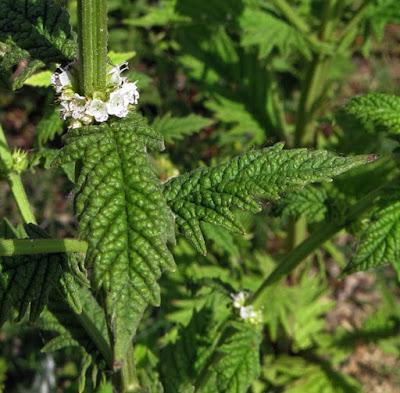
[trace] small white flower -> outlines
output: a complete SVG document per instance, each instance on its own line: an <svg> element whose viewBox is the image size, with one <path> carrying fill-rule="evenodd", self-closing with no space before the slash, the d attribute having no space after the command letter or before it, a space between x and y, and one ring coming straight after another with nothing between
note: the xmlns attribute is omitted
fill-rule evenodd
<svg viewBox="0 0 400 393"><path fill-rule="evenodd" d="M55 72L51 77L51 82L55 88L55 89L57 93L61 93L63 89L67 86L71 86L71 76L69 72L65 69L60 69Z"/></svg>
<svg viewBox="0 0 400 393"><path fill-rule="evenodd" d="M242 307L240 309L240 317L244 320L254 324L259 323L262 321L262 316L260 311L259 310L255 310L253 306L251 304L250 306Z"/></svg>
<svg viewBox="0 0 400 393"><path fill-rule="evenodd" d="M140 97L136 84L137 82L131 83L133 82L126 82L121 86L120 91L126 101L130 104L138 104L139 97Z"/></svg>
<svg viewBox="0 0 400 393"><path fill-rule="evenodd" d="M108 114L117 116L118 117L122 118L127 116L128 112L129 104L125 99L123 94L121 94L120 90L116 90L110 94L110 97L107 103L107 108Z"/></svg>
<svg viewBox="0 0 400 393"><path fill-rule="evenodd" d="M75 94L73 99L70 101L69 105L69 109L71 112L71 117L75 119L80 119L84 116L86 109L86 101L85 97L78 95L80 94Z"/></svg>
<svg viewBox="0 0 400 393"><path fill-rule="evenodd" d="M236 294L231 294L231 297L233 301L233 304L234 308L239 308L244 307L247 297L246 293L242 291Z"/></svg>
<svg viewBox="0 0 400 393"><path fill-rule="evenodd" d="M85 113L88 115L93 116L97 122L103 122L107 120L108 116L107 107L105 102L99 99L93 99L89 104L87 108Z"/></svg>
<svg viewBox="0 0 400 393"><path fill-rule="evenodd" d="M121 73L128 69L128 63L126 62L118 66L113 67L109 72L110 76L111 74L110 80L111 84L116 85L114 86L119 86L127 79L122 77L121 78Z"/></svg>

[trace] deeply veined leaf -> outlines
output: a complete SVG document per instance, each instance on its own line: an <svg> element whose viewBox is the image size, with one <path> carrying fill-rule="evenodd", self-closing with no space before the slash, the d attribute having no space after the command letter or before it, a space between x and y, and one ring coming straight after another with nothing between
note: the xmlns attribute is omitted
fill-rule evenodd
<svg viewBox="0 0 400 393"><path fill-rule="evenodd" d="M0 20L0 40L7 43L13 43L18 47L25 51L28 57L39 60L45 63L54 62L62 62L73 59L76 53L76 45L72 38L72 33L67 12L60 6L58 2L51 0L0 0L0 13L2 16Z"/></svg>
<svg viewBox="0 0 400 393"><path fill-rule="evenodd" d="M166 142L170 143L176 141L181 140L185 137L193 134L200 131L202 129L209 126L213 123L213 120L197 115L193 114L183 117L174 117L169 113L161 117L156 118L152 125L153 128L161 134L164 138Z"/></svg>
<svg viewBox="0 0 400 393"><path fill-rule="evenodd" d="M323 188L317 188L312 186L308 186L298 192L289 194L287 197L282 200L280 207L284 216L289 216L297 218L303 215L306 217L308 222L318 222L323 220L327 212L327 208L324 201L327 199L327 191Z"/></svg>
<svg viewBox="0 0 400 393"><path fill-rule="evenodd" d="M249 152L217 166L209 168L202 168L172 179L164 185L164 194L167 201L175 215L176 223L181 232L191 241L200 252L205 253L206 249L200 223L207 222L223 226L229 230L238 232L242 231L240 224L233 214L232 209L237 208L257 212L262 209L255 198L260 197L270 199L277 199L282 193L304 187L307 183L330 180L332 177L369 161L369 156L361 156L345 158L326 151L312 151L305 149L282 150L284 144L278 144L273 147Z"/></svg>
<svg viewBox="0 0 400 393"><path fill-rule="evenodd" d="M67 258L65 254L41 254L37 255L25 255L1 258L0 287L0 324L4 323L7 319L12 318L14 308L18 314L17 319L20 320L28 313L30 321L36 320L47 304L51 292L59 283L64 271L67 271ZM46 238L45 233L38 228L30 224L27 228L28 235L32 238ZM13 231L8 231L9 236Z"/></svg>
<svg viewBox="0 0 400 393"><path fill-rule="evenodd" d="M113 120L105 124L71 130L66 136L66 145L56 161L61 164L77 160L80 167L76 184L77 195L75 201L79 225L79 236L89 242L85 264L93 270L92 285L94 289L105 288L107 317L113 336L115 364L125 357L128 344L136 329L144 311L149 304L158 305L160 301L160 291L157 281L164 269L174 269L174 261L166 245L167 239L173 236L172 215L163 197L161 187L153 171L146 152L146 148L159 149L163 147L162 137L147 125L145 120L135 112L123 120Z"/></svg>
<svg viewBox="0 0 400 393"><path fill-rule="evenodd" d="M46 310L42 313L39 323L39 328L57 335L48 341L42 349L43 352L53 352L65 348L74 347L82 356L79 378L79 387L78 392L82 393L86 391L86 374L91 368L92 384L95 388L100 381L98 375L111 366L111 347L108 340L106 320L104 312L93 296L87 288L81 286L79 289L79 297L82 304L82 310L78 313L71 308L68 302L60 293L54 292Z"/></svg>
<svg viewBox="0 0 400 393"><path fill-rule="evenodd" d="M356 255L345 269L343 273L350 273L362 270L366 270L390 263L394 264L397 271L400 272L400 201L397 200L390 203L373 214L370 225L367 226L360 243Z"/></svg>
<svg viewBox="0 0 400 393"><path fill-rule="evenodd" d="M395 134L400 133L400 97L388 94L378 93L374 93L356 97L351 99L344 108L345 113L354 117L367 127L372 125L374 127L378 130L383 130Z"/></svg>
<svg viewBox="0 0 400 393"><path fill-rule="evenodd" d="M204 388L199 390L201 392L209 392L213 391L221 393L246 393L251 385L258 377L260 373L260 361L259 348L262 337L258 327L245 322L233 322L225 332L220 344L216 349L214 357L215 361L211 364L210 368L215 375Z"/></svg>

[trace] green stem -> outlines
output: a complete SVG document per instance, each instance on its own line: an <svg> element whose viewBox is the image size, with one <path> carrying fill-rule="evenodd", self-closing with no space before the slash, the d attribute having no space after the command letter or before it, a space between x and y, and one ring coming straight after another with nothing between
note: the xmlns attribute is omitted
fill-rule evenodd
<svg viewBox="0 0 400 393"><path fill-rule="evenodd" d="M80 93L87 96L92 94L97 91L104 92L106 88L107 64L107 4L106 0L78 0L78 23L79 73Z"/></svg>
<svg viewBox="0 0 400 393"><path fill-rule="evenodd" d="M360 23L363 18L368 10L368 9L371 4L370 0L363 3L358 10L354 13L352 17L342 31L339 38L339 43L337 51L340 52L347 48L347 46L351 44L349 41L349 37L353 35L355 30L357 30Z"/></svg>
<svg viewBox="0 0 400 393"><path fill-rule="evenodd" d="M74 239L0 239L0 256L29 255L59 253L85 253L87 249L87 242Z"/></svg>
<svg viewBox="0 0 400 393"><path fill-rule="evenodd" d="M128 350L126 358L123 365L119 370L114 373L113 378L113 384L117 391L123 393L132 393L141 392L141 388L136 374L136 370L134 360L133 347L131 344Z"/></svg>
<svg viewBox="0 0 400 393"><path fill-rule="evenodd" d="M2 127L0 125L0 160L5 168L9 172L7 175L7 180L16 203L23 220L26 223L31 223L36 224L36 220L28 200L24 187L22 183L21 176L12 170L13 161L11 152L8 144Z"/></svg>
<svg viewBox="0 0 400 393"><path fill-rule="evenodd" d="M294 144L295 147L300 147L311 143L314 136L313 130L311 128L315 115L315 104L324 90L324 82L326 75L324 71L326 59L326 55L315 53L308 67L301 94L297 111L297 115ZM336 0L331 0L326 3L323 19L320 29L319 37L322 42L328 42L334 30L334 23L337 19L335 14Z"/></svg>
<svg viewBox="0 0 400 393"><path fill-rule="evenodd" d="M376 189L368 194L350 209L347 215L341 222L335 222L325 223L314 233L291 252L287 256L284 260L263 282L259 287L250 300L250 303L254 304L262 297L265 290L273 284L277 282L294 270L303 260L338 232L355 221L362 214L370 209L377 197L381 195L393 181ZM400 180L396 179L395 184Z"/></svg>
<svg viewBox="0 0 400 393"><path fill-rule="evenodd" d="M36 224L36 220L34 216L26 194L20 175L15 173L11 173L8 177L8 181L10 188L15 200L23 220L26 223L31 223Z"/></svg>

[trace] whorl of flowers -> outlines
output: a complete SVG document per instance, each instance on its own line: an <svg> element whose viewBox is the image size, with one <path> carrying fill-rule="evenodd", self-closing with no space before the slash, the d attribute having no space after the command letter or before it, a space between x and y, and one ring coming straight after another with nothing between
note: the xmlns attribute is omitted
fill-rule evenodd
<svg viewBox="0 0 400 393"><path fill-rule="evenodd" d="M130 82L126 77L122 77L121 73L129 68L126 62L121 65L117 66L111 68L108 73L107 90L105 93L94 93L92 97L86 97L76 93L77 78L75 69L73 63L64 68L58 68L51 78L51 81L58 95L61 108L61 115L64 120L70 120L69 128L77 128L83 125L89 125L95 122L104 122L108 120L109 116L116 116L122 118L127 116L131 105L135 105L138 103L139 93L135 82Z"/></svg>

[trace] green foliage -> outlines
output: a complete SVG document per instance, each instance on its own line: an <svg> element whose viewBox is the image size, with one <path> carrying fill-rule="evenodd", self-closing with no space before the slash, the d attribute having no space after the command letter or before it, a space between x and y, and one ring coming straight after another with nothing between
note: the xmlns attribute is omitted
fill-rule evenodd
<svg viewBox="0 0 400 393"><path fill-rule="evenodd" d="M247 392L251 382L260 374L259 359L259 348L261 340L259 328L248 323L232 321L228 322L229 314L226 307L227 299L219 297L214 299L214 304L208 303L199 311L195 311L188 325L179 328L177 341L169 344L162 352L161 363L164 386L167 392L184 392L188 391L211 392L242 393Z"/></svg>
<svg viewBox="0 0 400 393"><path fill-rule="evenodd" d="M323 359L315 359L311 362L307 362L307 360L299 357L283 356L273 361L272 358L265 358L265 368L264 375L273 385L282 387L284 393L317 393L321 392L332 393L361 393L361 387L354 379L337 371L332 368Z"/></svg>
<svg viewBox="0 0 400 393"><path fill-rule="evenodd" d="M39 148L43 147L47 142L53 140L55 136L62 133L63 129L63 122L60 117L60 113L54 105L54 98L53 94L49 94L46 105L46 108L43 116L39 122L36 128L36 142Z"/></svg>
<svg viewBox="0 0 400 393"><path fill-rule="evenodd" d="M50 294L57 285L62 276L63 271L67 270L67 263L65 255L61 254L43 254L43 255L7 257L2 257L2 262L0 280L0 323L2 324L7 320L12 318L15 309L17 312L17 320L21 320L27 313L31 321L36 320L48 302ZM47 238L46 234L37 227L30 225L26 229L31 238ZM15 233L10 229L1 236L9 235L12 238L17 238Z"/></svg>
<svg viewBox="0 0 400 393"><path fill-rule="evenodd" d="M31 1L23 0L0 0L0 13L2 17L0 21L0 53L1 57L0 66L0 78L2 86L13 89L20 88L25 80L39 68L53 62L63 62L73 59L76 53L76 47L73 38L68 15L64 9L54 0L35 0ZM13 69L17 66L21 68L14 74Z"/></svg>
<svg viewBox="0 0 400 393"><path fill-rule="evenodd" d="M185 117L177 118L179 117L172 117L171 113L168 113L162 117L156 118L152 125L153 128L162 135L166 142L170 143L175 142L181 140L185 137L193 134L200 131L202 129L209 126L213 123L213 120L205 118L199 115L191 114Z"/></svg>
<svg viewBox="0 0 400 393"><path fill-rule="evenodd" d="M67 13L58 3L52 0L35 0L31 1L21 0L1 0L0 5L0 12L3 16L0 23L0 40L6 43L12 43L23 50L33 59L40 60L45 63L52 62L63 62L74 58L76 51L75 43L72 40L72 34Z"/></svg>
<svg viewBox="0 0 400 393"><path fill-rule="evenodd" d="M321 187L308 186L298 192L289 194L286 198L283 199L279 207L281 210L284 216L289 216L297 218L303 215L307 218L308 222L318 222L323 220L327 212L327 208L325 203L327 198L327 191Z"/></svg>
<svg viewBox="0 0 400 393"><path fill-rule="evenodd" d="M380 130L386 131L392 134L398 134L400 131L400 97L392 95L380 93L372 94L352 98L344 108L345 112L359 120L363 125L367 127L371 125L379 131Z"/></svg>
<svg viewBox="0 0 400 393"><path fill-rule="evenodd" d="M361 270L366 270L380 266L388 263L392 263L397 271L400 272L399 258L400 254L400 204L398 200L393 200L383 204L372 216L362 235L361 236L361 242L354 257L346 268L344 273L350 273Z"/></svg>
<svg viewBox="0 0 400 393"><path fill-rule="evenodd" d="M66 145L57 158L59 165L75 161L81 162L76 184L77 196L75 201L79 224L80 237L87 240L89 244L85 265L93 270L92 285L94 290L102 288L106 291L107 320L113 334L116 363L125 357L128 343L135 331L144 311L149 304L158 305L160 301L160 291L157 281L163 269L174 269L174 263L171 255L166 246L167 239L172 237L173 229L171 215L163 199L159 182L155 176L146 153L146 148L159 149L163 147L163 141L159 134L147 126L145 120L134 112L129 118L97 126L85 127L69 132L66 137Z"/></svg>
<svg viewBox="0 0 400 393"><path fill-rule="evenodd" d="M300 51L307 59L311 56L310 46L303 34L282 19L278 18L273 14L257 8L247 7L240 18L240 24L243 31L241 38L241 44L245 47L254 45L258 46L259 54L260 58L268 57L275 48L285 55L291 54L296 51Z"/></svg>
<svg viewBox="0 0 400 393"><path fill-rule="evenodd" d="M223 226L231 231L242 232L240 224L233 214L232 209L237 208L250 211L255 213L261 210L259 203L255 201L255 197L270 199L277 199L280 194L300 188L311 182L324 181L347 170L366 162L367 158L363 156L350 158L339 157L325 151L309 151L305 149L283 150L283 144L278 144L271 148L250 152L212 168L202 168L190 173L174 178L164 185L164 194L167 201L175 215L176 223L179 229L195 246L199 252L205 253L206 249L200 223L207 222Z"/></svg>

